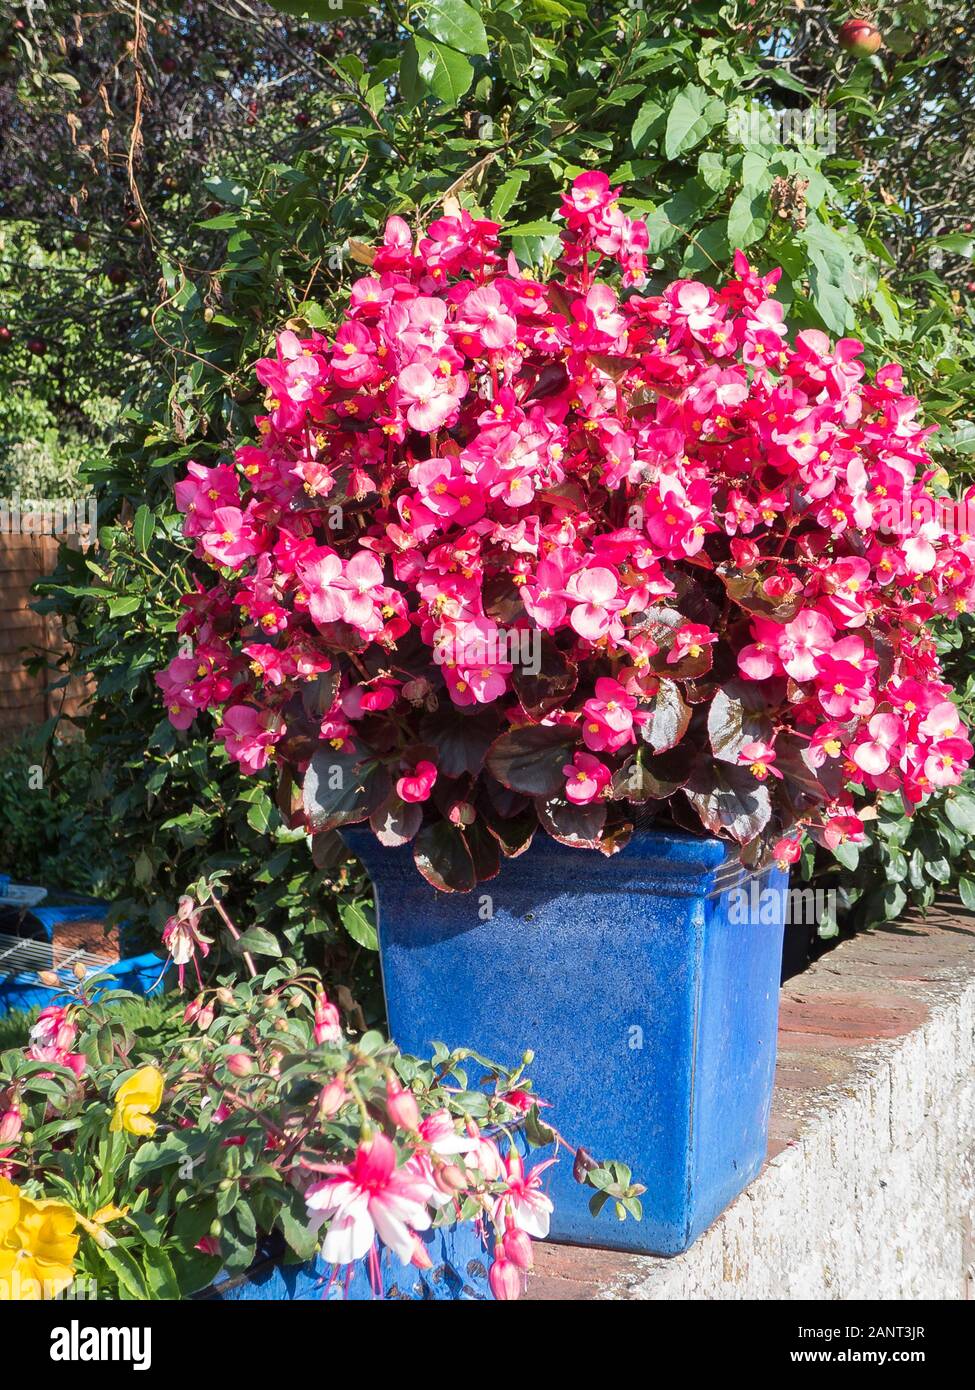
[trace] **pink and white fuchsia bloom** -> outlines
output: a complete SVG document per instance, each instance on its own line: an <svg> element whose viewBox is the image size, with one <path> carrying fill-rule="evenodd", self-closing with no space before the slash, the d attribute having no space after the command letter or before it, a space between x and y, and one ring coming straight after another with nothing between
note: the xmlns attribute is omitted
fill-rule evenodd
<svg viewBox="0 0 975 1390"><path fill-rule="evenodd" d="M940 669L930 624L971 610L975 601L975 536L947 526L925 428L896 364L867 376L860 343L807 328L791 340L774 294L780 271L761 274L738 251L731 279L716 288L690 279L644 294L647 236L602 172L582 173L561 199L562 259L550 280L501 253L498 225L454 206L415 242L405 221L392 217L334 337L285 331L256 371L267 392L255 442L242 443L232 463L190 464L176 496L197 561L217 573L185 598L179 634L191 643L157 677L173 726L184 731L199 711L212 711L226 755L251 774L273 764L304 783L304 812L313 831L368 820L386 845L413 841L417 868L440 889L466 891L498 872L500 855L522 853L537 826L569 845L614 853L632 831L634 802L749 847L749 857L792 861L806 832L828 847L864 833L857 809L881 793L899 792L907 810L962 777L973 752Z"/></svg>

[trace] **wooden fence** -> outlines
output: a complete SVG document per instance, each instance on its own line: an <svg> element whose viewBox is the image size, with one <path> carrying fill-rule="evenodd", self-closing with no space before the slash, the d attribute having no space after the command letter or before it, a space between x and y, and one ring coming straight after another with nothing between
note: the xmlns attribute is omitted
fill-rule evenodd
<svg viewBox="0 0 975 1390"><path fill-rule="evenodd" d="M39 615L31 609L33 583L54 571L57 562L58 540L50 535L0 532L0 735L15 733L61 713L73 716L83 708L88 690L82 679L73 679L65 688L51 689L60 677L57 669L31 674L24 666L25 658L42 654L52 666L67 647L58 619Z"/></svg>

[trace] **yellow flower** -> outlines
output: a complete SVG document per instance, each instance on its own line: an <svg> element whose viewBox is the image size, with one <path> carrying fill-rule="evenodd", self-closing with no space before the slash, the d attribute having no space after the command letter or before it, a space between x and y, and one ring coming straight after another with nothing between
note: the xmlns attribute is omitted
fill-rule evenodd
<svg viewBox="0 0 975 1390"><path fill-rule="evenodd" d="M130 1209L128 1205L122 1208L112 1203L103 1206L96 1211L91 1218L93 1222L99 1225L103 1225L121 1218L125 1216Z"/></svg>
<svg viewBox="0 0 975 1390"><path fill-rule="evenodd" d="M18 1187L5 1179L0 1179L0 1300L38 1300L56 1297L70 1285L74 1276L73 1263L80 1237L75 1234L76 1214L68 1204L52 1199L32 1199L24 1196Z"/></svg>
<svg viewBox="0 0 975 1390"><path fill-rule="evenodd" d="M155 1132L156 1124L149 1116L157 1111L161 1103L165 1078L156 1067L148 1065L139 1069L120 1086L115 1096L115 1110L110 1126L111 1131L117 1132L123 1129L138 1136L149 1137Z"/></svg>

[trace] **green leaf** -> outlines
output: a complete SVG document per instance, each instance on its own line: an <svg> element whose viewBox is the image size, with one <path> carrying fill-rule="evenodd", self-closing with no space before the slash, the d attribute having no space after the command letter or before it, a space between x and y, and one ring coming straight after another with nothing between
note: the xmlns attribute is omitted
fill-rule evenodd
<svg viewBox="0 0 975 1390"><path fill-rule="evenodd" d="M122 1288L132 1299L145 1300L148 1296L145 1280L139 1266L131 1254L119 1244L107 1249L99 1249L100 1257L116 1276Z"/></svg>
<svg viewBox="0 0 975 1390"><path fill-rule="evenodd" d="M143 1256L146 1284L152 1298L173 1301L180 1299L180 1288L170 1258L162 1247L146 1247Z"/></svg>
<svg viewBox="0 0 975 1390"><path fill-rule="evenodd" d="M152 512L146 504L141 504L135 515L133 526L133 533L136 545L141 554L146 555L155 529L155 518Z"/></svg>
<svg viewBox="0 0 975 1390"><path fill-rule="evenodd" d="M419 81L446 105L453 106L467 92L473 80L473 67L463 55L455 50L438 43L434 43L415 35L411 41L416 51L416 71Z"/></svg>
<svg viewBox="0 0 975 1390"><path fill-rule="evenodd" d="M346 930L355 942L367 950L374 951L378 950L378 939L374 911L360 902L340 902L339 913Z"/></svg>
<svg viewBox="0 0 975 1390"><path fill-rule="evenodd" d="M975 836L975 798L964 793L945 797L944 808L946 817L952 826L967 835Z"/></svg>
<svg viewBox="0 0 975 1390"><path fill-rule="evenodd" d="M975 910L975 881L963 875L959 880L958 884L960 897L964 906L970 910Z"/></svg>
<svg viewBox="0 0 975 1390"><path fill-rule="evenodd" d="M508 176L495 193L490 209L492 221L502 221L517 199L520 189L530 176L527 170L517 170Z"/></svg>
<svg viewBox="0 0 975 1390"><path fill-rule="evenodd" d="M274 957L280 957L282 953L280 942L269 930L258 926L254 926L245 931L235 943L233 948L236 954L246 951L252 954Z"/></svg>
<svg viewBox="0 0 975 1390"><path fill-rule="evenodd" d="M749 186L741 190L734 200L728 213L727 235L729 243L733 248L744 249L762 237L767 229L769 220L767 215L768 199L767 193L756 191Z"/></svg>
<svg viewBox="0 0 975 1390"><path fill-rule="evenodd" d="M695 85L690 85L678 92L668 114L664 142L664 151L667 159L674 159L691 149L701 141L711 128L723 119L725 114L724 103L710 96L706 90Z"/></svg>
<svg viewBox="0 0 975 1390"><path fill-rule="evenodd" d="M433 37L452 48L466 54L488 56L487 34L480 16L463 0L432 0L427 9L425 23Z"/></svg>

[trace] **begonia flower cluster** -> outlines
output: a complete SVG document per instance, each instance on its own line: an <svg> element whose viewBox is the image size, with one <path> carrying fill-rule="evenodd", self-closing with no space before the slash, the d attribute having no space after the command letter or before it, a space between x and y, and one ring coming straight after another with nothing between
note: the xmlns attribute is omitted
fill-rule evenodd
<svg viewBox="0 0 975 1390"><path fill-rule="evenodd" d="M185 730L202 710L217 717L215 737L247 773L279 765L286 811L320 831L368 819L384 845L413 841L417 867L440 888L464 891L498 871L500 855L523 852L538 827L568 844L612 852L650 818L737 841L747 862L795 860L805 832L831 847L863 836L857 809L879 793L900 792L907 809L961 778L973 750L939 668L930 624L971 609L975 593L975 538L949 532L930 505L941 481L899 366L866 374L861 343L807 328L790 337L775 291L781 272L761 274L736 252L733 277L717 289L687 279L649 292L646 226L626 215L605 174L583 173L561 198L562 257L547 277L503 252L500 226L453 205L418 237L393 216L334 334L283 332L256 372L266 394L257 443L243 443L232 462L193 463L176 491L186 537L217 575L184 600L184 650L158 678L173 725Z"/></svg>

